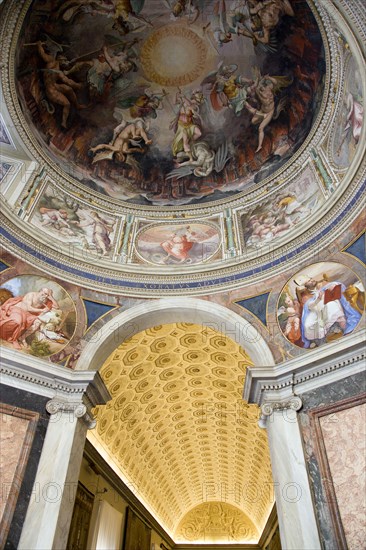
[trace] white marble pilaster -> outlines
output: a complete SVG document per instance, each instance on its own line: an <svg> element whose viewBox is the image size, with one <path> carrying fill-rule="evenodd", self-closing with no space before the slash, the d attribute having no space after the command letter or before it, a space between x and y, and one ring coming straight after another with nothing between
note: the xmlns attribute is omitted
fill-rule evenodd
<svg viewBox="0 0 366 550"><path fill-rule="evenodd" d="M308 478L297 415L297 411L301 406L301 401L297 396L282 402L264 402L262 406L263 413L260 423L261 427L266 427L268 435L275 495L280 531L281 543L283 550L320 550L321 547Z"/></svg>
<svg viewBox="0 0 366 550"><path fill-rule="evenodd" d="M271 458L277 508L282 546L284 550L315 550L321 548L315 515L316 511L311 497L318 498L316 492L312 493L310 489L300 429L296 412L302 408L301 396L364 371L365 367L365 357L364 332L360 330L345 337L274 366L264 364L249 368L246 375L243 397L248 403L254 403L261 407L262 415L258 425L267 428ZM322 541L325 534L321 533Z"/></svg>
<svg viewBox="0 0 366 550"><path fill-rule="evenodd" d="M51 400L47 405L47 410L52 413L46 434L39 465L18 548L22 550L52 549L59 550L66 548L69 526L71 519L88 424L83 417L86 412L86 407L82 403L74 404Z"/></svg>
<svg viewBox="0 0 366 550"><path fill-rule="evenodd" d="M96 426L91 411L97 404L104 404L111 398L98 372L82 371L77 372L45 361L35 357L29 356L4 348L0 367L1 383L23 391L50 398L45 407L50 416L34 483L24 522L18 548L24 550L62 550L66 548L68 536L87 430Z"/></svg>

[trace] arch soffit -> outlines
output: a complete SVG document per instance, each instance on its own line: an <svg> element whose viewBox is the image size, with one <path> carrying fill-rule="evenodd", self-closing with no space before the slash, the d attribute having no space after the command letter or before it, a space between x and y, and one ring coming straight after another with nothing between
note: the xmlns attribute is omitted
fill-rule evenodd
<svg viewBox="0 0 366 550"><path fill-rule="evenodd" d="M273 356L268 345L256 328L238 314L221 305L200 299L188 298L170 298L157 300L151 303L145 303L134 306L125 311L122 311L107 322L103 320L96 324L94 334L82 352L76 366L76 370L91 370L98 371L112 352L127 339L140 332L157 325L181 322L202 325L222 333L236 342L248 353L255 366L274 366L275 364Z"/></svg>

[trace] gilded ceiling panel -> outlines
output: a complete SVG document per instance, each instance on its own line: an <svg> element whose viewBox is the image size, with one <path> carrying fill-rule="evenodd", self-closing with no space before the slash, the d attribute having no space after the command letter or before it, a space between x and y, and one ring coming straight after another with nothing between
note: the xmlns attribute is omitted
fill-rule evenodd
<svg viewBox="0 0 366 550"><path fill-rule="evenodd" d="M158 326L145 330L126 341L113 352L100 371L112 396L112 401L106 406L97 408L96 446L104 449L123 474L131 487L138 491L138 495L172 536L189 541L201 539L223 540L240 542L257 540L264 526L272 505L270 462L266 436L257 425L258 411L255 406L245 404L241 398L246 369L253 364L246 352L236 343L222 334L204 326L183 323ZM240 517L242 526L239 530L233 526ZM202 518L211 515L211 522L202 522Z"/></svg>

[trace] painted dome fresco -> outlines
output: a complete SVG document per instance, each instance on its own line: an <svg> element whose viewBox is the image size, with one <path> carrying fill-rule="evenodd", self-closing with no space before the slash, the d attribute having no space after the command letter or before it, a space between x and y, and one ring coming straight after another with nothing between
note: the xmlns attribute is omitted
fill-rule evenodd
<svg viewBox="0 0 366 550"><path fill-rule="evenodd" d="M366 84L364 58L358 41L333 2L313 0L144 0L8 0L1 5L4 62L1 67L3 111L0 121L0 145L5 157L0 164L0 181L5 209L3 226L6 246L36 264L91 287L100 286L109 291L118 288L134 296L151 292L203 294L204 289L240 288L248 282L262 283L269 273L279 273L284 262L298 271L299 261L312 263L318 252L333 238L335 225L342 232L360 212L365 175L364 156L365 133L363 118ZM349 15L357 27L359 18Z"/></svg>
<svg viewBox="0 0 366 550"><path fill-rule="evenodd" d="M325 53L316 15L304 0L249 1L113 0L34 0L28 9L17 44L16 65L16 85L22 111L38 143L67 177L91 192L133 204L162 207L209 203L246 193L277 172L303 146L320 109L325 79Z"/></svg>

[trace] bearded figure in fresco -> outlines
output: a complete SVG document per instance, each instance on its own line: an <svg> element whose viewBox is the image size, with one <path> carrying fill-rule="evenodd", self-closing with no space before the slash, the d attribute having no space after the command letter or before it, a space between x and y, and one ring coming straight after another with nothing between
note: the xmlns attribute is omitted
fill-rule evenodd
<svg viewBox="0 0 366 550"><path fill-rule="evenodd" d="M189 258L189 253L193 246L196 241L195 234L190 231L190 226L176 232L171 238L161 243L161 246L167 254L167 258L163 261L167 262L170 257L176 258L178 260L182 263Z"/></svg>
<svg viewBox="0 0 366 550"><path fill-rule="evenodd" d="M332 282L327 280L327 277L323 275L323 279L318 281L311 277L303 274L294 281L297 286L297 292L302 309L301 322L301 336L305 348L309 348L314 346L318 346L337 337L348 334L354 330L361 318L361 314L349 302L345 296L346 288L343 283L336 281Z"/></svg>
<svg viewBox="0 0 366 550"><path fill-rule="evenodd" d="M202 200L216 201L221 194L243 193L265 174L281 167L302 144L315 118L324 82L325 67L322 37L311 9L304 0L217 0L211 1L145 0L34 0L21 31L20 49L16 56L17 86L22 110L49 154L59 163L61 169L72 170L72 177L82 185L120 201L133 201L139 205L196 204ZM114 135L116 117L119 121L121 113L127 123ZM183 162L186 170L175 173Z"/></svg>
<svg viewBox="0 0 366 550"><path fill-rule="evenodd" d="M39 318L41 315L59 308L58 302L54 299L52 289L45 287L35 292L29 292L22 296L10 298L0 307L0 338L12 344L14 348L19 349L27 346L26 338L38 330L41 326L42 322Z"/></svg>

